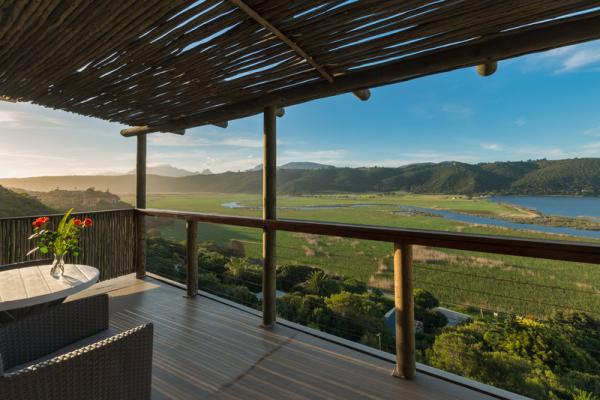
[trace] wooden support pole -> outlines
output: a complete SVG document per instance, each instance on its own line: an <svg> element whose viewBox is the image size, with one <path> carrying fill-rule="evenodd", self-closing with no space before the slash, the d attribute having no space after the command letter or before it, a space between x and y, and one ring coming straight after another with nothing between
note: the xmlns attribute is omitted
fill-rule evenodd
<svg viewBox="0 0 600 400"><path fill-rule="evenodd" d="M264 109L263 153L263 220L272 220L276 218L276 106L271 106ZM263 296L262 300L263 318L263 327L268 328L273 327L276 321L276 231L270 228L263 229L263 258L264 262L263 271L262 288Z"/></svg>
<svg viewBox="0 0 600 400"><path fill-rule="evenodd" d="M197 235L198 223L195 221L187 221L187 239L186 243L187 255L187 273L186 277L187 281L187 297L191 298L196 296L198 291L198 256Z"/></svg>
<svg viewBox="0 0 600 400"><path fill-rule="evenodd" d="M124 137L131 137L145 135L152 132L148 132L149 126L136 126L136 127L121 129L120 134ZM171 130L158 131L160 132L180 135L185 135L186 132L185 129L175 129ZM222 123L218 126L224 125L227 126L227 123Z"/></svg>
<svg viewBox="0 0 600 400"><path fill-rule="evenodd" d="M396 342L396 366L392 375L408 379L414 379L416 368L415 341L414 314L413 281L412 246L407 244L394 243L394 277L395 299L395 320Z"/></svg>
<svg viewBox="0 0 600 400"><path fill-rule="evenodd" d="M145 135L137 135L137 152L136 175L136 208L142 209L146 207L146 163L147 139ZM136 274L137 278L141 278L145 276L146 272L146 253L145 249L146 245L145 240L145 216L141 213L137 213L136 219L137 229L136 258Z"/></svg>

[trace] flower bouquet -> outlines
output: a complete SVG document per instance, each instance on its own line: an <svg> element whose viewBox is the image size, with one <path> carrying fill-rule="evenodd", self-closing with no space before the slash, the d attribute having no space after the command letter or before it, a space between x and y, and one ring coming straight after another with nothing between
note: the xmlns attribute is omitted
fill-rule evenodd
<svg viewBox="0 0 600 400"><path fill-rule="evenodd" d="M82 220L70 216L74 209L69 209L61 219L55 230L51 229L49 217L40 217L33 221L34 233L28 238L31 240L37 239L37 246L28 252L27 256L39 250L43 254L52 254L54 258L51 271L51 275L58 277L62 276L64 272L65 258L68 255L78 256L80 252L79 241L80 232L85 229L93 225L92 219L86 218Z"/></svg>

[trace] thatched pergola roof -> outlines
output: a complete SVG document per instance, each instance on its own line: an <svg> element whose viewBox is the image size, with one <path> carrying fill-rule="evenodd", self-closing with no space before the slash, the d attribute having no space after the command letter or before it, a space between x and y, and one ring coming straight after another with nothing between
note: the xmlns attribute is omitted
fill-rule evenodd
<svg viewBox="0 0 600 400"><path fill-rule="evenodd" d="M60 1L0 0L0 96L126 124L146 126L144 132L179 129L256 114L269 105L283 106L341 93L355 91L435 73L594 39L600 37L600 1L562 0L404 0L349 1L339 0L208 0L204 1L176 0Z"/></svg>

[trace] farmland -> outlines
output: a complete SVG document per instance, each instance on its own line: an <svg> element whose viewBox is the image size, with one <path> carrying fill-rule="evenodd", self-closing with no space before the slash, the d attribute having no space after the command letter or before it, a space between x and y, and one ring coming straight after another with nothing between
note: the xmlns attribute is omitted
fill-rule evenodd
<svg viewBox="0 0 600 400"><path fill-rule="evenodd" d="M600 269L593 265L431 248L415 247L415 285L431 291L447 306L473 313L495 312L546 317L557 309L579 310L598 315L600 308ZM345 195L299 196L281 196L278 200L278 217L283 218L329 221L470 233L519 236L546 239L583 240L579 238L544 233L462 223L423 212L403 211L402 206L444 210L500 218L531 218L536 216L531 211L482 199L459 196L431 195L408 195L349 194ZM280 232L278 236L278 264L303 264L321 267L330 273L355 278L387 291L391 290L391 245L386 243ZM250 216L260 216L260 196L248 194L174 194L170 195L148 195L148 207L155 208ZM212 240L224 246L233 239L242 242L247 258L260 258L260 230L201 224L199 230L200 241ZM163 221L158 225L151 221L152 233L178 242L185 238L184 223ZM223 207L224 203L235 203L238 208Z"/></svg>

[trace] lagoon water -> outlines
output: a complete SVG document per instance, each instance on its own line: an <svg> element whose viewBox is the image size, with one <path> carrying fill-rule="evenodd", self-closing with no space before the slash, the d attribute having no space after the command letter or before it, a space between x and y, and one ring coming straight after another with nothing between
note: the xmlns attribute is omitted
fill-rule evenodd
<svg viewBox="0 0 600 400"><path fill-rule="evenodd" d="M550 196L496 196L489 199L492 201L510 204L535 210L546 215L554 215L570 217L586 217L594 219L600 219L600 197ZM505 220L455 212L443 210L408 206L400 206L400 210L426 212L444 218L471 224L498 226L513 229L526 230L583 237L600 239L600 231L532 224L518 223ZM295 207L282 207L282 209L297 210L311 210L341 208L366 207L384 204L334 204L330 205L299 206ZM228 202L221 205L226 208L261 209L243 205L236 202Z"/></svg>
<svg viewBox="0 0 600 400"><path fill-rule="evenodd" d="M564 227L558 227L533 224L518 223L500 219L479 216L475 215L459 213L450 211L408 206L402 206L401 209L407 211L419 211L428 213L452 220L471 224L495 226L520 230L528 230L540 232L575 236L579 237L600 239L600 231L588 230Z"/></svg>
<svg viewBox="0 0 600 400"><path fill-rule="evenodd" d="M588 217L600 219L600 197L555 196L493 196L490 201L501 203L506 203L522 207L533 209L547 215L554 215L570 217Z"/></svg>

